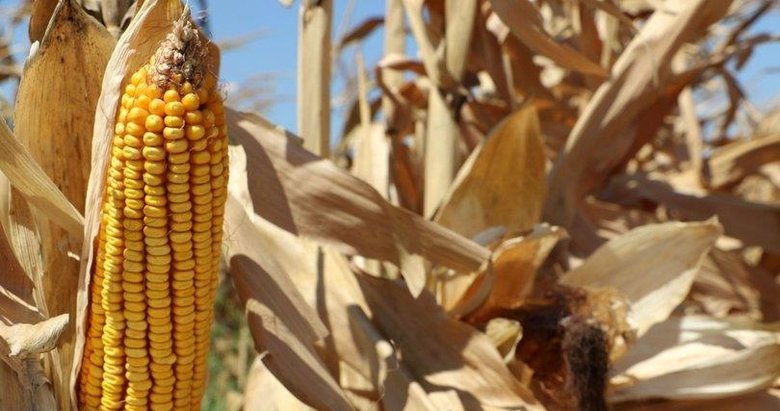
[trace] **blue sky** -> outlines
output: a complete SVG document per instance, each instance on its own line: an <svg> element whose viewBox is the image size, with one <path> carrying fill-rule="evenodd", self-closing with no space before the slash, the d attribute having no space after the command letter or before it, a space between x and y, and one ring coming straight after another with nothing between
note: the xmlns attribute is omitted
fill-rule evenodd
<svg viewBox="0 0 780 411"><path fill-rule="evenodd" d="M249 1L245 0L221 0L210 2L213 35L217 40L224 39L263 29L263 35L240 49L223 55L222 76L226 82L240 82L260 72L273 73L275 77L275 94L278 101L265 114L273 121L291 130L296 130L295 110L298 2L291 8L285 8L276 0ZM761 109L780 102L780 44L774 43L760 47L739 77L752 100ZM369 17L383 14L385 1L381 0L335 0L333 29L335 37ZM382 51L382 31L378 29L361 47L368 63L377 61ZM780 10L776 10L756 23L756 30L780 34ZM341 112L335 112L332 122L335 130L341 122ZM350 3L353 7L344 22L345 9ZM338 93L339 84L335 83L333 93ZM776 70L772 75L767 72L771 66Z"/></svg>
<svg viewBox="0 0 780 411"><path fill-rule="evenodd" d="M256 75L266 73L273 77L272 97L275 102L265 114L273 121L292 131L296 131L295 108L296 82L298 1L292 8L285 8L276 0L209 0L211 27L215 39L219 41L261 31L262 35L238 49L225 53L222 60L222 80L228 84L241 84ZM760 47L739 77L750 98L761 110L780 102L780 44L774 43ZM334 0L334 37L339 36L367 18L384 14L384 0ZM361 45L354 47L360 47L368 64L376 62L382 54L382 32L380 28ZM756 31L765 31L780 35L780 10L776 10L757 22ZM333 114L332 122L334 131L340 128L343 113L337 110ZM18 39L26 39L26 27L20 27L14 35ZM337 96L342 86L337 77L334 84L333 97ZM769 75L768 70L773 67L775 72ZM348 61L352 62L353 48ZM197 2L192 2L196 10Z"/></svg>

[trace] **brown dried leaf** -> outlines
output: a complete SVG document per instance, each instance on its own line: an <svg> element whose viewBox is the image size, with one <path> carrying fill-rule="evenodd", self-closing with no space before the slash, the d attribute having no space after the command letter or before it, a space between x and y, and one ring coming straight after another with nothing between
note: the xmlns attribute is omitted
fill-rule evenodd
<svg viewBox="0 0 780 411"><path fill-rule="evenodd" d="M489 339L466 324L448 318L429 294L423 293L415 300L405 288L394 282L374 278L364 275L357 278L373 314L372 320L394 344L412 374L433 387L452 387L468 409L481 405L510 408L525 407L530 410L544 409L533 398L530 392L517 382L509 372Z"/></svg>
<svg viewBox="0 0 780 411"><path fill-rule="evenodd" d="M377 67L382 69L405 70L421 75L426 75L425 66L419 60L400 54L391 53L386 55L377 63Z"/></svg>
<svg viewBox="0 0 780 411"><path fill-rule="evenodd" d="M279 382L263 363L260 356L253 361L250 369L244 392L244 409L256 411L313 411L313 409L300 401Z"/></svg>
<svg viewBox="0 0 780 411"><path fill-rule="evenodd" d="M495 127L481 146L474 150L459 172L434 221L466 237L470 238L490 227L502 226L508 231L526 231L539 222L545 194L545 155L536 111L530 104L508 116Z"/></svg>
<svg viewBox="0 0 780 411"><path fill-rule="evenodd" d="M0 169L8 178L11 184L22 193L31 204L63 228L76 235L80 234L85 221L81 215L34 160L27 149L20 143L8 127L5 121L0 121Z"/></svg>
<svg viewBox="0 0 780 411"><path fill-rule="evenodd" d="M704 222L688 223L673 222L647 225L632 230L610 241L601 247L579 267L565 274L560 281L568 286L613 288L629 300L630 305L629 322L640 337L654 324L665 320L687 295L704 257L723 230L715 219Z"/></svg>
<svg viewBox="0 0 780 411"><path fill-rule="evenodd" d="M458 235L384 201L378 193L365 183L304 149L297 138L259 117L227 110L232 137L246 150L249 193L257 213L265 219L290 232L332 245L342 252L390 262L399 266L410 283L419 285L425 281L417 257L421 256L435 263L466 271L477 268L488 255L487 250Z"/></svg>
<svg viewBox="0 0 780 411"><path fill-rule="evenodd" d="M718 148L712 154L707 162L710 180L709 184L714 190L738 182L747 175L755 172L766 163L780 161L780 134L773 134L746 141L737 141Z"/></svg>
<svg viewBox="0 0 780 411"><path fill-rule="evenodd" d="M603 78L608 77L608 72L603 68L578 52L566 46L556 43L544 29L540 23L539 11L534 4L527 0L490 0L493 10L512 32L518 38L532 50L551 59L561 66L568 69L594 75Z"/></svg>
<svg viewBox="0 0 780 411"><path fill-rule="evenodd" d="M673 2L653 14L614 65L610 79L600 86L580 117L570 134L564 151L559 154L550 176L550 190L545 209L545 221L567 227L573 222L576 207L581 198L594 187L599 185L623 159L631 147L630 139L614 137L619 134L630 129L641 113L659 99L670 76L670 59L683 43L696 39L710 24L725 15L732 0L697 0L686 2Z"/></svg>
<svg viewBox="0 0 780 411"><path fill-rule="evenodd" d="M476 307L476 312L469 314L470 319L479 323L484 321L493 316L496 311L515 309L522 305L525 299L532 291L537 271L559 240L566 235L560 228L541 225L536 227L529 235L510 239L505 241L495 249L486 270L479 273L477 278L460 301L457 307L453 311L459 315L468 313Z"/></svg>
<svg viewBox="0 0 780 411"><path fill-rule="evenodd" d="M614 178L602 196L610 201L623 204L634 204L646 200L666 207L678 218L689 220L700 220L716 216L722 224L727 235L738 239L749 245L757 245L773 253L780 253L780 230L771 230L766 227L780 227L780 205L748 202L732 195L716 193L705 195L687 194L678 192L664 182L640 177Z"/></svg>
<svg viewBox="0 0 780 411"><path fill-rule="evenodd" d="M371 17L366 19L344 35L338 43L337 48L342 49L353 42L361 41L366 37L370 35L379 27L384 23L384 17Z"/></svg>
<svg viewBox="0 0 780 411"><path fill-rule="evenodd" d="M49 26L38 47L26 62L19 86L15 108L14 131L36 161L78 211L83 211L90 168L89 157L95 110L105 67L115 43L109 32L92 18L74 1L62 1L55 9ZM69 232L60 227L58 219L36 210L27 218L27 205L14 198L14 224L34 223L35 235L15 235L18 255L25 263L28 272L35 278L41 311L48 315L68 314L75 319L78 282L79 262L75 257L82 248L83 226L78 227L78 231ZM72 363L74 322L69 322L57 354L62 362L57 369L69 370ZM56 384L55 389L63 407L65 403L67 387ZM79 76L55 75L51 73L79 73ZM51 102L67 102L58 105Z"/></svg>
<svg viewBox="0 0 780 411"><path fill-rule="evenodd" d="M770 386L780 375L780 328L733 320L717 320L704 317L686 316L672 318L652 328L617 366L612 383L616 388L614 401L625 401L651 398L694 399L722 398L761 390Z"/></svg>
<svg viewBox="0 0 780 411"><path fill-rule="evenodd" d="M262 352L267 350L269 354L263 357L263 361L273 372L298 398L319 409L348 410L352 407L315 353L313 344L325 336L328 332L315 311L306 302L287 273L301 272L314 265L315 260L300 258L303 252L294 257L286 252L292 252L296 244L293 236L276 237L268 235L268 224L260 219L254 212L247 189L246 159L238 148L231 152L231 180L229 184L230 192L226 209L225 235L226 258L229 262L232 279L244 304L257 351ZM293 247L279 247L282 242L287 243Z"/></svg>
<svg viewBox="0 0 780 411"><path fill-rule="evenodd" d="M53 349L57 343L69 320L69 314L63 314L56 317L45 320L34 324L22 323L16 323L9 326L4 324L0 323L0 337L9 348L9 356L19 360L23 360L31 356L49 351Z"/></svg>
<svg viewBox="0 0 780 411"><path fill-rule="evenodd" d="M28 31L30 42L33 43L42 39L50 21L55 8L61 2L58 0L36 0L32 2L32 8L30 12L30 19Z"/></svg>

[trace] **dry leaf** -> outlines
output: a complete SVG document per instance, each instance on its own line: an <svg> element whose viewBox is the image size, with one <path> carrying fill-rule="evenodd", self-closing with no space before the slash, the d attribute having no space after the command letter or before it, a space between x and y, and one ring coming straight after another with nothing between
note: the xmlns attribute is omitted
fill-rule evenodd
<svg viewBox="0 0 780 411"><path fill-rule="evenodd" d="M542 409L530 393L512 377L489 339L467 325L448 318L429 294L424 293L414 300L406 289L393 282L359 275L359 282L373 315L372 319L384 334L393 341L402 358L413 374L430 385L440 387L450 387L459 393L460 400L469 405L469 400L488 406L503 407L525 407L531 410Z"/></svg>
<svg viewBox="0 0 780 411"><path fill-rule="evenodd" d="M663 205L679 218L690 220L700 220L716 216L722 224L726 234L742 241L747 244L760 246L773 253L780 253L780 230L771 230L766 227L780 227L780 205L748 202L729 194L716 193L705 195L686 194L678 192L665 182L640 177L615 178L601 195L606 199L618 203L629 204L644 200L648 200Z"/></svg>
<svg viewBox="0 0 780 411"><path fill-rule="evenodd" d="M30 20L28 29L28 33L31 44L42 39L50 21L55 8L61 2L58 0L36 0L32 2L32 8L30 12Z"/></svg>
<svg viewBox="0 0 780 411"><path fill-rule="evenodd" d="M719 148L713 152L707 163L710 179L710 186L715 189L738 182L747 175L755 172L763 165L770 162L778 162L780 158L780 134L774 134L760 137L749 141L736 141Z"/></svg>
<svg viewBox="0 0 780 411"><path fill-rule="evenodd" d="M673 222L639 227L610 241L601 247L579 267L565 274L561 279L561 283L572 286L613 288L628 299L630 305L629 322L640 337L654 324L665 320L687 295L696 274L704 257L721 233L721 228L716 220L696 223L685 223Z"/></svg>
<svg viewBox="0 0 780 411"><path fill-rule="evenodd" d="M629 150L631 141L627 139L614 139L615 135L629 129L640 113L651 105L659 98L669 76L671 58L681 45L698 37L708 26L726 13L731 0L697 0L688 2L673 2L664 6L671 9L656 12L644 25L638 35L634 37L613 67L610 79L600 86L586 107L569 136L565 149L559 155L550 174L550 190L545 209L545 221L568 227L573 221L575 208L580 199L593 187L598 185Z"/></svg>
<svg viewBox="0 0 780 411"><path fill-rule="evenodd" d="M108 31L91 17L74 1L63 1L54 9L50 26L36 50L26 62L17 94L14 121L14 131L36 161L78 211L83 211L90 168L89 157L95 110L104 70L115 43ZM29 274L36 277L40 306L47 315L67 314L74 318L76 311L76 302L73 296L77 294L79 279L79 261L72 257L81 251L83 227L69 233L59 226L59 219L39 211L32 214L38 236L16 236L17 251L23 261L30 261L26 264ZM69 322L57 351L62 363L57 366L68 371L72 363L74 322ZM25 224L26 205L14 200L15 223ZM63 386L54 386L64 408L67 389ZM79 75L52 75L52 73L79 73Z"/></svg>
<svg viewBox="0 0 780 411"><path fill-rule="evenodd" d="M313 344L327 335L328 331L320 320L316 311L305 301L298 288L307 289L305 279L296 285L290 275L297 276L316 269L317 261L307 257L294 237L264 221L256 215L247 187L246 158L240 149L234 146L231 150L231 175L225 223L225 257L229 261L231 277L245 306L257 352L269 351L263 361L288 388L307 403L318 408L347 410L352 408L342 392L314 351ZM310 277L308 284L315 285Z"/></svg>
<svg viewBox="0 0 780 411"><path fill-rule="evenodd" d="M244 409L256 411L312 411L313 409L300 401L279 382L263 363L259 356L253 362L250 369L244 393Z"/></svg>
<svg viewBox="0 0 780 411"><path fill-rule="evenodd" d="M672 318L653 327L618 365L612 382L616 387L614 401L622 401L652 398L693 399L722 398L756 391L769 387L780 375L780 329L776 326L764 326L747 322L719 320L702 317L689 316Z"/></svg>
<svg viewBox="0 0 780 411"><path fill-rule="evenodd" d="M227 110L232 136L246 151L249 192L257 213L265 219L290 232L332 245L342 252L390 262L399 266L411 283L418 284L424 280L422 268L416 257L421 256L435 263L463 270L476 269L488 255L487 250L460 236L408 212L392 206L369 186L330 163L306 151L295 137L258 117Z"/></svg>
<svg viewBox="0 0 780 411"><path fill-rule="evenodd" d="M522 305L525 299L532 291L537 271L553 248L565 234L560 228L541 225L536 227L529 235L510 239L503 242L496 248L491 257L489 265L485 271L480 272L477 279L453 311L457 314L468 314L470 320L479 323L493 316L498 311L515 309ZM469 314L472 308L476 308L475 312Z"/></svg>
<svg viewBox="0 0 780 411"><path fill-rule="evenodd" d="M353 42L360 41L372 34L377 28L384 24L384 17L373 17L367 18L344 35L338 43L337 48L342 49Z"/></svg>
<svg viewBox="0 0 780 411"><path fill-rule="evenodd" d="M551 59L561 66L565 68L601 77L608 77L607 71L603 68L567 46L558 44L546 33L541 25L539 13L534 4L527 0L490 0L491 6L500 19L506 24L513 34L531 49Z"/></svg>
<svg viewBox="0 0 780 411"><path fill-rule="evenodd" d="M46 175L27 150L15 137L4 121L0 121L0 169L8 178L11 184L22 193L30 203L53 221L75 235L80 235L84 225L84 220L82 216L57 187Z"/></svg>
<svg viewBox="0 0 780 411"><path fill-rule="evenodd" d="M494 128L483 145L474 150L460 171L434 220L440 224L466 237L470 238L488 228L495 226L502 226L511 232L529 230L539 221L545 193L545 159L537 115L533 106L528 105L511 114Z"/></svg>

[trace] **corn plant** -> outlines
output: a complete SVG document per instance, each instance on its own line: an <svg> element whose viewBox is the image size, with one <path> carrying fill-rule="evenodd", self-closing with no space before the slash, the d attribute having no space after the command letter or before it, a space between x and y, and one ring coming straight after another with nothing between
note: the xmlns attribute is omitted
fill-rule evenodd
<svg viewBox="0 0 780 411"><path fill-rule="evenodd" d="M257 114L237 111L220 85L220 49L181 0L111 1L35 0L13 19L29 19L30 52L23 67L0 80L19 78L11 122L0 122L0 224L0 292L0 410L194 410L219 405L230 410L600 410L777 409L780 405L780 289L777 278L780 256L780 130L777 112L762 113L749 102L737 74L759 46L778 40L777 33L755 33L752 26L777 7L769 0L618 1L508 0L387 0L385 13L333 38L334 0L299 2L298 137ZM220 304L237 305L255 350L232 359L210 353L219 287L236 292ZM365 61L361 42L382 30L386 52L379 62ZM334 94L347 102L341 135L331 137ZM332 90L334 76L344 76L345 90ZM224 385L224 373L235 375L238 386ZM234 335L216 341L239 346Z"/></svg>

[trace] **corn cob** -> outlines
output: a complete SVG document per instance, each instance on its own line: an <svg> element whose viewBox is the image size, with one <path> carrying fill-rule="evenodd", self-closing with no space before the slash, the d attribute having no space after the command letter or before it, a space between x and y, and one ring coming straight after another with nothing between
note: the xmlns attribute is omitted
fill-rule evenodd
<svg viewBox="0 0 780 411"><path fill-rule="evenodd" d="M79 383L80 409L118 410L199 410L206 381L206 364L218 273L228 170L227 139L224 110L215 75L202 66L204 52L197 33L188 21L179 23L150 61L133 74L125 88L117 117L106 181L91 292L86 343Z"/></svg>

